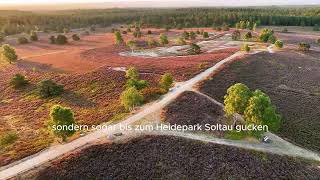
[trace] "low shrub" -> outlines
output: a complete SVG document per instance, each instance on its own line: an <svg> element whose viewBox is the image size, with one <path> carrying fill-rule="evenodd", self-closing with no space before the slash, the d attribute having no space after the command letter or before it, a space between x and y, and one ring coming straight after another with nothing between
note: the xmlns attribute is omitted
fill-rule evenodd
<svg viewBox="0 0 320 180"><path fill-rule="evenodd" d="M309 44L305 42L301 42L300 44L299 42L299 50L307 52L305 51L309 51L310 47L311 47L310 44Z"/></svg>
<svg viewBox="0 0 320 180"><path fill-rule="evenodd" d="M51 80L43 80L38 84L38 88L39 94L41 97L46 98L61 95L63 91L63 86L58 84L55 82Z"/></svg>
<svg viewBox="0 0 320 180"><path fill-rule="evenodd" d="M177 44L180 45L186 45L187 44L185 40L183 39L185 38L179 37L176 41Z"/></svg>
<svg viewBox="0 0 320 180"><path fill-rule="evenodd" d="M209 36L208 32L203 32L203 38L209 38Z"/></svg>
<svg viewBox="0 0 320 180"><path fill-rule="evenodd" d="M201 52L201 50L200 46L196 45L198 44L193 43L190 45L190 49L187 50L188 54L193 55L202 53Z"/></svg>
<svg viewBox="0 0 320 180"><path fill-rule="evenodd" d="M67 37L64 35L59 34L56 39L55 42L57 44L62 45L67 43L68 41Z"/></svg>
<svg viewBox="0 0 320 180"><path fill-rule="evenodd" d="M72 38L74 41L79 41L80 39L80 38L78 34L74 34L73 33Z"/></svg>
<svg viewBox="0 0 320 180"><path fill-rule="evenodd" d="M279 49L283 47L283 41L279 40L278 39L275 43L275 46Z"/></svg>
<svg viewBox="0 0 320 180"><path fill-rule="evenodd" d="M249 52L251 48L250 48L248 44L244 44L241 48L242 51Z"/></svg>
<svg viewBox="0 0 320 180"><path fill-rule="evenodd" d="M161 78L159 82L159 86L166 91L170 91L169 90L173 85L174 79L171 73L165 73L165 74L161 76Z"/></svg>
<svg viewBox="0 0 320 180"><path fill-rule="evenodd" d="M55 36L50 36L49 41L51 44L55 44L56 43L56 39Z"/></svg>
<svg viewBox="0 0 320 180"><path fill-rule="evenodd" d="M17 40L19 44L25 44L29 43L28 39L25 37L19 37Z"/></svg>
<svg viewBox="0 0 320 180"><path fill-rule="evenodd" d="M0 147L3 147L13 143L18 139L18 136L16 132L9 132L1 136L0 137Z"/></svg>
<svg viewBox="0 0 320 180"><path fill-rule="evenodd" d="M20 88L28 84L30 82L25 78L26 77L20 74L15 74L17 75L14 75L10 82L10 85L14 87L15 88Z"/></svg>
<svg viewBox="0 0 320 180"><path fill-rule="evenodd" d="M35 31L31 31L30 36L30 40L33 41L38 41L38 37L36 32Z"/></svg>

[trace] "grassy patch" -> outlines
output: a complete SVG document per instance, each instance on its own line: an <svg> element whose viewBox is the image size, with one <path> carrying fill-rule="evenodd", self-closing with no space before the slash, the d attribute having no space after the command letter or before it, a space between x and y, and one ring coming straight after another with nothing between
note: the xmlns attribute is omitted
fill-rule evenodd
<svg viewBox="0 0 320 180"><path fill-rule="evenodd" d="M0 136L0 147L4 147L14 143L18 138L18 136L16 132L10 131L12 132L8 132L3 135Z"/></svg>

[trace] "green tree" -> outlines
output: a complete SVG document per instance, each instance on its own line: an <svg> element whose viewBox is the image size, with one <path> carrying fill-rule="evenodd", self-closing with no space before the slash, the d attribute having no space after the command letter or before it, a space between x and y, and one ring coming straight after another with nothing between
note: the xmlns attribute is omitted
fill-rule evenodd
<svg viewBox="0 0 320 180"><path fill-rule="evenodd" d="M239 30L235 30L234 32L233 30L232 36L232 40L235 40L236 41L240 39L241 35L240 31Z"/></svg>
<svg viewBox="0 0 320 180"><path fill-rule="evenodd" d="M201 49L200 46L194 43L191 43L190 48L187 50L188 54L192 55L199 54L201 53Z"/></svg>
<svg viewBox="0 0 320 180"><path fill-rule="evenodd" d="M224 109L225 113L229 116L235 114L235 113L242 114L243 114L247 106L249 100L252 95L252 93L249 88L245 85L241 83L238 83L228 88L227 93L224 97L224 102L225 106Z"/></svg>
<svg viewBox="0 0 320 180"><path fill-rule="evenodd" d="M248 44L243 44L241 48L242 51L249 52L251 48L250 48Z"/></svg>
<svg viewBox="0 0 320 180"><path fill-rule="evenodd" d="M60 137L64 141L66 141L68 136L69 137L72 136L75 132L76 131L72 128L70 128L70 126L74 126L76 123L74 118L74 114L70 108L63 107L59 105L55 105L51 108L50 113L50 123L49 121L50 128L56 136ZM66 128L61 128L60 130L59 126L62 127L68 127Z"/></svg>
<svg viewBox="0 0 320 180"><path fill-rule="evenodd" d="M280 115L276 113L276 109L275 108L272 104L270 99L266 94L259 90L256 90L249 99L248 104L244 112L244 117L248 124L254 124L261 125L259 124L268 125L270 131L276 131L279 129L280 125L281 119Z"/></svg>
<svg viewBox="0 0 320 180"><path fill-rule="evenodd" d="M271 36L273 36L274 32L273 30L269 29L263 29L261 33L260 34L259 39L263 42L268 42L268 41L270 37ZM271 41L272 39L273 38L270 39Z"/></svg>
<svg viewBox="0 0 320 180"><path fill-rule="evenodd" d="M129 87L131 88L127 88L124 92L123 91L120 97L121 103L125 108L127 110L131 110L133 108L142 104L144 99L143 97L136 88L132 87Z"/></svg>
<svg viewBox="0 0 320 180"><path fill-rule="evenodd" d="M80 38L78 34L74 34L73 33L72 38L74 41L79 41L80 39Z"/></svg>
<svg viewBox="0 0 320 180"><path fill-rule="evenodd" d="M169 43L168 38L166 35L162 34L160 36L160 43L163 45L165 45Z"/></svg>
<svg viewBox="0 0 320 180"><path fill-rule="evenodd" d="M38 84L38 88L39 94L41 97L46 98L61 95L63 91L63 86L58 84L51 80L43 80Z"/></svg>
<svg viewBox="0 0 320 180"><path fill-rule="evenodd" d="M16 54L16 52L14 48L7 44L3 44L5 45L2 45L0 53L0 59L6 61L10 63L10 64L16 61L18 57Z"/></svg>
<svg viewBox="0 0 320 180"><path fill-rule="evenodd" d="M275 44L275 48L276 47L279 49L283 48L283 41L279 40L278 40L273 44Z"/></svg>
<svg viewBox="0 0 320 180"><path fill-rule="evenodd" d="M129 88L133 87L138 90L144 89L145 88L149 86L149 83L145 80L139 80L139 74L138 70L134 67L130 67L126 72L126 78L128 79L125 86L127 87L125 88Z"/></svg>
<svg viewBox="0 0 320 180"><path fill-rule="evenodd" d="M55 43L61 45L68 43L68 40L66 36L61 34L59 34L55 40Z"/></svg>
<svg viewBox="0 0 320 180"><path fill-rule="evenodd" d="M203 38L209 38L209 36L208 32L203 32Z"/></svg>
<svg viewBox="0 0 320 180"><path fill-rule="evenodd" d="M164 73L166 74L162 75L159 83L160 87L166 90L167 91L172 87L174 79L173 78L172 74L170 73Z"/></svg>
<svg viewBox="0 0 320 180"><path fill-rule="evenodd" d="M139 78L139 74L138 70L134 67L130 67L126 72L126 78L131 79L138 79Z"/></svg>
<svg viewBox="0 0 320 180"><path fill-rule="evenodd" d="M30 36L30 40L33 41L38 41L38 37L36 32L35 31L31 31Z"/></svg>
<svg viewBox="0 0 320 180"><path fill-rule="evenodd" d="M246 29L247 24L246 23L245 21L240 21L240 29Z"/></svg>
<svg viewBox="0 0 320 180"><path fill-rule="evenodd" d="M123 43L124 41L120 32L119 31L115 31L114 35L115 37L115 41L117 45L119 45Z"/></svg>
<svg viewBox="0 0 320 180"><path fill-rule="evenodd" d="M15 74L11 80L10 83L10 85L14 87L15 88L20 88L28 84L30 82L25 78L26 77L20 74Z"/></svg>

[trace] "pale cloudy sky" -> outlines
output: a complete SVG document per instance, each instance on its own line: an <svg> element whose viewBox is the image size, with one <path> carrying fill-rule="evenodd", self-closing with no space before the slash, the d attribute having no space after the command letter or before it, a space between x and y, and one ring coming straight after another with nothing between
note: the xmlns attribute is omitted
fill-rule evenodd
<svg viewBox="0 0 320 180"><path fill-rule="evenodd" d="M225 6L231 5L235 6L240 5L288 5L311 4L320 4L320 0L173 0L175 1L179 1L183 2L194 3L195 5L199 3L203 4L204 3L210 5L218 5L216 6L227 5ZM163 1L164 0L0 0L0 7L2 3L3 4L35 4L42 3L40 4L55 3L87 3L106 2L110 2L114 3L121 2L131 2L140 1L152 2L154 1L155 3Z"/></svg>

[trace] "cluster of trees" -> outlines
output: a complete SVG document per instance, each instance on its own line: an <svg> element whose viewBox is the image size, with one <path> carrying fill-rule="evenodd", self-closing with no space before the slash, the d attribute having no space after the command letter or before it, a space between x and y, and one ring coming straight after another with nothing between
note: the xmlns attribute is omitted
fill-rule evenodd
<svg viewBox="0 0 320 180"><path fill-rule="evenodd" d="M50 79L48 80L44 80L40 82L37 86L37 90L40 97L45 98L47 98L61 95L63 93L64 89L63 85L58 84L54 81ZM15 74L11 79L10 84L13 88L18 89L23 87L29 84L29 80L23 75L19 74Z"/></svg>
<svg viewBox="0 0 320 180"><path fill-rule="evenodd" d="M276 132L280 128L281 122L281 116L276 112L276 108L271 102L271 100L268 95L259 90L251 91L245 84L238 83L228 88L227 93L224 98L224 103L225 105L224 110L227 116L232 116L235 114L239 114L243 116L244 120L242 123L249 125L251 124L260 125L267 125L269 131ZM257 136L256 135L260 136L262 132L247 132L251 135Z"/></svg>
<svg viewBox="0 0 320 180"><path fill-rule="evenodd" d="M140 80L139 77L139 73L137 69L133 67L131 67L126 71L126 75L127 81L125 85L125 89L122 93L120 97L121 103L125 108L125 109L129 111L133 109L135 107L141 105L146 101L149 99L157 97L169 91L170 87L172 87L173 82L173 78L171 74L167 73L161 76L161 78L159 82L159 87L149 87L149 83L145 80Z"/></svg>
<svg viewBox="0 0 320 180"><path fill-rule="evenodd" d="M259 22L252 22L247 20L245 21L242 20L240 21L239 22L235 24L236 29L246 29L255 31L257 26L258 26Z"/></svg>
<svg viewBox="0 0 320 180"><path fill-rule="evenodd" d="M249 21L252 27L255 22L261 25L305 26L313 26L320 23L320 18L319 7L253 7L251 8L189 8L167 9L117 9L83 10L69 10L50 12L35 13L31 12L13 11L3 11L0 15L0 31L6 35L24 32L28 33L32 30L39 30L46 31L51 30L63 33L66 29L87 27L94 25L93 27L107 27L114 23L118 24L121 23L131 24L133 22L143 25L159 27L172 28L195 27L217 27L221 28L225 22L233 26L242 21Z"/></svg>

